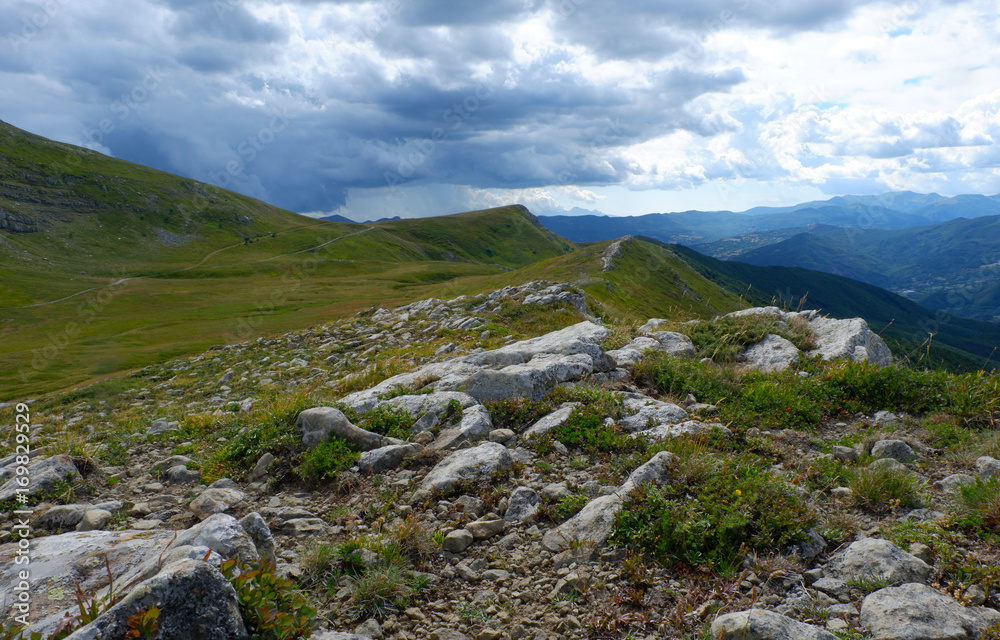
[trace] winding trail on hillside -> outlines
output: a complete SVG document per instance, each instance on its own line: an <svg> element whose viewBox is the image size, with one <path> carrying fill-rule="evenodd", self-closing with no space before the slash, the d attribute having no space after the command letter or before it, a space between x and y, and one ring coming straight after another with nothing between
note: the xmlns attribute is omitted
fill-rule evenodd
<svg viewBox="0 0 1000 640"><path fill-rule="evenodd" d="M6 309L30 308L56 304L90 292L118 286L132 280L138 280L153 277L165 276L190 270L200 267L217 254L230 249L243 246L243 242L210 251L196 264L172 271L159 274L129 277L122 278L108 285L86 289L56 300L12 307L0 307ZM376 227L365 227L364 229L351 233L339 236L315 246L292 252L277 255L266 258L246 262L223 265L228 267L259 263L307 252L314 251L342 239L362 234L374 230ZM300 227L294 230L297 230L321 225L311 225L307 227Z"/></svg>

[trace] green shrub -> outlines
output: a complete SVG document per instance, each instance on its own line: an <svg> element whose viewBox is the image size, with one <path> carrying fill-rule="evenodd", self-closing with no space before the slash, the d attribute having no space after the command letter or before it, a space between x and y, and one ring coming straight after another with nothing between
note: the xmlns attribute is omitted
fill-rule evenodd
<svg viewBox="0 0 1000 640"><path fill-rule="evenodd" d="M352 423L361 428L384 436L407 440L410 436L410 430L417 418L404 409L386 405L377 407L353 419L348 416Z"/></svg>
<svg viewBox="0 0 1000 640"><path fill-rule="evenodd" d="M563 424L550 430L547 434L567 446L592 454L633 451L646 448L645 442L641 439L631 437L615 426L609 426L604 423L606 412L597 405L577 407Z"/></svg>
<svg viewBox="0 0 1000 640"><path fill-rule="evenodd" d="M851 472L849 485L852 491L852 499L856 506L878 513L897 507L914 508L922 504L920 496L923 484L916 475L908 471L897 471L887 467L869 466L856 469Z"/></svg>
<svg viewBox="0 0 1000 640"><path fill-rule="evenodd" d="M558 504L554 505L550 510L553 520L560 522L567 520L583 509L591 500L590 496L584 493L575 493L561 499Z"/></svg>
<svg viewBox="0 0 1000 640"><path fill-rule="evenodd" d="M357 448L340 438L332 437L330 439L306 450L301 456L300 460L294 471L304 482L317 483L332 479L342 470L350 468L356 464L360 455Z"/></svg>
<svg viewBox="0 0 1000 640"><path fill-rule="evenodd" d="M315 624L316 610L308 604L306 596L294 589L294 582L277 574L273 561L263 558L247 564L238 564L235 559L226 560L220 568L223 574L233 585L237 594L241 616L252 640L296 640L310 637Z"/></svg>
<svg viewBox="0 0 1000 640"><path fill-rule="evenodd" d="M712 358L715 362L732 362L747 346L757 343L769 334L776 334L780 332L778 317L773 316L750 315L746 316L724 316L711 320L683 326L682 330L689 336L697 349L700 356Z"/></svg>
<svg viewBox="0 0 1000 640"><path fill-rule="evenodd" d="M966 525L1000 534L1000 480L994 478L984 481L980 478L976 478L974 483L961 486L956 496L956 506L960 514L964 516L962 523Z"/></svg>
<svg viewBox="0 0 1000 640"><path fill-rule="evenodd" d="M897 365L882 367L865 362L859 363L846 361L827 368L822 382L833 392L828 401L848 411L871 413L881 410L904 411L919 414L947 407L947 381L950 375L942 372L920 371Z"/></svg>
<svg viewBox="0 0 1000 640"><path fill-rule="evenodd" d="M721 569L731 569L738 565L746 548L758 551L779 550L802 537L816 519L790 484L772 474L766 462L746 455L737 455L723 468L694 485L672 484L661 487L643 487L631 495L618 515L611 540L614 544L636 548L662 561L679 561L696 564L706 564Z"/></svg>
<svg viewBox="0 0 1000 640"><path fill-rule="evenodd" d="M658 392L682 398L691 393L701 402L717 404L728 398L734 398L743 389L738 377L733 370L727 367L709 366L693 360L675 357L661 353L651 355L635 366L634 373L638 383L653 387Z"/></svg>
<svg viewBox="0 0 1000 640"><path fill-rule="evenodd" d="M721 418L725 421L734 421L744 426L756 426L763 429L814 429L822 426L823 407L806 393L802 379L792 372L767 374L756 374L744 380L745 386L740 396L722 405Z"/></svg>
<svg viewBox="0 0 1000 640"><path fill-rule="evenodd" d="M484 403L490 415L494 428L499 429L505 428L510 429L518 433L522 432L557 408L552 403L545 400L538 402L522 397L509 397L494 401L488 401Z"/></svg>

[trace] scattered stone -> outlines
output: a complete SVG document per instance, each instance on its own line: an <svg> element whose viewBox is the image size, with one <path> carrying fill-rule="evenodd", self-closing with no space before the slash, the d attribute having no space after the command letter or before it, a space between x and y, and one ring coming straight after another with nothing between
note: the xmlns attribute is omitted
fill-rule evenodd
<svg viewBox="0 0 1000 640"><path fill-rule="evenodd" d="M166 470L164 477L168 482L176 484L196 484L200 482L202 476L201 471L194 469L189 469L185 466L181 465L177 465Z"/></svg>
<svg viewBox="0 0 1000 640"><path fill-rule="evenodd" d="M832 448L832 454L835 459L844 462L852 462L856 460L858 456L858 452L854 448L835 445Z"/></svg>
<svg viewBox="0 0 1000 640"><path fill-rule="evenodd" d="M903 441L894 439L887 440L879 440L872 446L871 455L876 458L891 458L903 463L914 461L915 456L911 447Z"/></svg>
<svg viewBox="0 0 1000 640"><path fill-rule="evenodd" d="M536 436L540 436L557 427L562 425L570 416L576 408L583 405L577 402L563 403L558 409L537 421L528 429L524 433L524 437Z"/></svg>
<svg viewBox="0 0 1000 640"><path fill-rule="evenodd" d="M100 530L104 529L113 516L111 512L101 509L90 509L86 511L81 520L76 526L76 531L87 531Z"/></svg>
<svg viewBox="0 0 1000 640"><path fill-rule="evenodd" d="M1000 460L998 460L988 456L980 456L975 462L975 467L979 476L984 479L990 479L1000 476Z"/></svg>
<svg viewBox="0 0 1000 640"><path fill-rule="evenodd" d="M466 529L473 535L476 540L488 539L502 533L506 525L506 520L499 519L491 519L479 520L471 522L466 525Z"/></svg>
<svg viewBox="0 0 1000 640"><path fill-rule="evenodd" d="M519 524L533 521L537 516L540 500L538 495L535 490L528 487L518 487L512 491L504 518L508 522Z"/></svg>
<svg viewBox="0 0 1000 640"><path fill-rule="evenodd" d="M977 479L973 476L962 473L956 473L948 476L934 483L933 487L940 490L944 493L954 493L960 490L962 486L974 484Z"/></svg>
<svg viewBox="0 0 1000 640"><path fill-rule="evenodd" d="M193 513L203 520L215 514L227 512L246 498L243 492L236 489L210 488L202 492L195 500L190 503L189 508Z"/></svg>
<svg viewBox="0 0 1000 640"><path fill-rule="evenodd" d="M364 452L359 456L358 463L359 470L364 473L381 474L399 466L403 461L406 455L419 452L422 447L414 444L402 444L398 445L390 445Z"/></svg>
<svg viewBox="0 0 1000 640"><path fill-rule="evenodd" d="M162 419L156 419L147 428L146 435L159 435L178 430L180 427L180 423L176 421L169 421Z"/></svg>
<svg viewBox="0 0 1000 640"><path fill-rule="evenodd" d="M458 529L450 532L445 536L442 548L446 551L453 553L462 553L473 543L474 537L472 533L465 529Z"/></svg>
<svg viewBox="0 0 1000 640"><path fill-rule="evenodd" d="M258 460L254 467L248 475L248 480L251 482L255 482L263 478L267 475L269 469L275 460L274 455L269 452L265 452Z"/></svg>

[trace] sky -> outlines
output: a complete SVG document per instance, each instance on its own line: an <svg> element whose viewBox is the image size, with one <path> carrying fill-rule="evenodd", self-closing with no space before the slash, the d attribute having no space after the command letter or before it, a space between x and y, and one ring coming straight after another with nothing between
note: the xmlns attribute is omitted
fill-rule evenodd
<svg viewBox="0 0 1000 640"><path fill-rule="evenodd" d="M592 212L625 215L687 210L741 210L760 205L783 205L847 194L866 195L895 191L1000 194L1000 18L995 0L910 0L896 3L858 0L492 0L276 1L226 0L4 0L0 23L0 119L34 133L235 190L300 213L365 219L431 216L520 202L539 215Z"/></svg>

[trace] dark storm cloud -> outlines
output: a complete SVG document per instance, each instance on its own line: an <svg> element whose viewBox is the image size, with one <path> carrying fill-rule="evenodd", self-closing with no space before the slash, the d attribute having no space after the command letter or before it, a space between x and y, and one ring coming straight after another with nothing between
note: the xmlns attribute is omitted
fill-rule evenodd
<svg viewBox="0 0 1000 640"><path fill-rule="evenodd" d="M34 34L0 50L0 78L10 90L28 92L8 101L0 117L47 135L233 189L297 211L333 210L345 203L348 188L377 188L402 183L434 183L513 188L567 184L616 184L643 172L622 150L681 130L707 138L736 130L741 124L720 114L709 117L690 106L702 96L729 91L748 79L737 65L702 58L709 35L727 29L761 29L780 34L835 26L866 0L705 1L513 0L449 3L434 0L336 1L306 0L262 7L237 0L94 0L88 3L53 0L57 9ZM7 14L6 32L17 34L41 5L17 0ZM628 61L640 68L626 81L593 72L595 64ZM911 148L955 137L946 125L907 140ZM865 150L886 157L906 148L885 146ZM724 160L707 166L708 176L725 174ZM552 29L552 38L538 41L538 29ZM740 117L761 119L749 110Z"/></svg>

